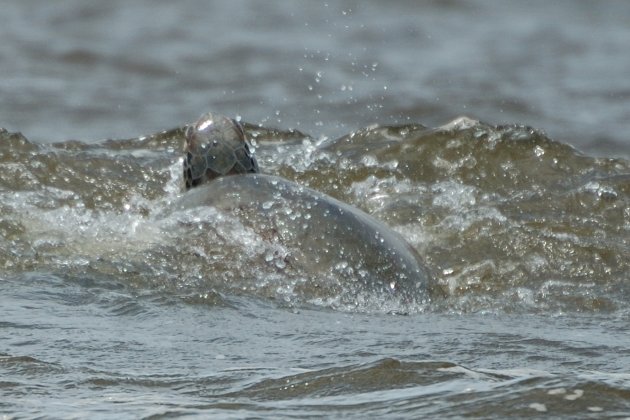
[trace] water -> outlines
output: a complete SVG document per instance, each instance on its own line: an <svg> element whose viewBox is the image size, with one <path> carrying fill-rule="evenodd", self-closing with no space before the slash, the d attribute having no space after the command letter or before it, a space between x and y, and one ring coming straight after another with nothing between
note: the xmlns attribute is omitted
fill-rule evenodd
<svg viewBox="0 0 630 420"><path fill-rule="evenodd" d="M0 412L7 417L103 418L188 416L211 417L398 417L517 416L612 417L630 413L629 320L630 143L627 136L628 5L624 3L546 2L340 2L328 4L281 2L84 2L66 0L49 5L27 1L6 3L2 15L0 127L0 222ZM348 284L344 257L316 273L294 271L286 258L300 251L261 235L238 213L209 206L181 212L174 205L181 199L182 127L208 110L241 117L253 141L261 170L306 185L366 211L400 233L419 252L433 279L428 295L413 301L385 300L382 293Z"/></svg>

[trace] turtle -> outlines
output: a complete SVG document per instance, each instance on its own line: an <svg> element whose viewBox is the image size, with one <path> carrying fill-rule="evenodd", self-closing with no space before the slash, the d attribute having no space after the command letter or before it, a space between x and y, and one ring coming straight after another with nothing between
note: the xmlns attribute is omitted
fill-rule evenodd
<svg viewBox="0 0 630 420"><path fill-rule="evenodd" d="M251 152L250 147L241 124L235 120L224 116L208 113L200 117L195 124L188 126L185 133L186 141L184 164L184 177L186 190L199 185L218 177L232 174L259 173L257 161Z"/></svg>
<svg viewBox="0 0 630 420"><path fill-rule="evenodd" d="M279 242L290 251L287 262L315 280L323 274L338 273L338 279L392 295L402 296L406 302L428 299L429 274L416 250L399 234L378 220L359 209L323 193L281 177L261 173L255 157L251 151L245 131L238 121L208 112L186 130L186 143L183 167L186 190L178 207L186 210L200 206L211 206L224 211L237 211L245 222L262 236Z"/></svg>

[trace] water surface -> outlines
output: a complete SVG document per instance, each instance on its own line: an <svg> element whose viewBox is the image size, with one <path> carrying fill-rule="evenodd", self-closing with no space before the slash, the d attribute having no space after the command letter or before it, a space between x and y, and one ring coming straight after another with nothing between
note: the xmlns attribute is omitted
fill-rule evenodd
<svg viewBox="0 0 630 420"><path fill-rule="evenodd" d="M628 324L630 209L630 153L627 131L628 7L625 3L575 2L340 2L327 5L286 2L83 2L66 0L49 5L26 1L4 4L1 21L0 148L0 411L6 417L116 418L183 416L230 418L532 416L595 417L628 415L630 388ZM239 214L207 205L185 213L173 206L182 196L182 128L207 110L242 118L263 172L308 186L365 211L399 233L421 256L435 286L427 299L396 301L348 284L344 256L332 253L337 262L317 272L297 273L282 263L292 251L251 230Z"/></svg>

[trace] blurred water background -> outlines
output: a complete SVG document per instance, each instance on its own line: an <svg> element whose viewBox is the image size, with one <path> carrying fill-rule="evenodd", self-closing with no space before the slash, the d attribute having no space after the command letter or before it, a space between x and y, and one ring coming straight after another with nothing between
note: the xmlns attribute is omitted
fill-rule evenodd
<svg viewBox="0 0 630 420"><path fill-rule="evenodd" d="M462 114L493 123L520 123L543 129L553 138L572 144L586 152L627 156L629 148L627 132L630 56L626 53L630 32L627 22L630 7L623 2L603 3L595 1L521 2L460 1L322 2L297 3L289 1L180 2L62 1L49 4L28 0L4 3L2 15L2 68L0 113L3 127L42 141L76 139L129 138L165 129L194 119L206 110L241 116L249 122L301 129L315 136L338 136L366 125L417 122L434 127Z"/></svg>

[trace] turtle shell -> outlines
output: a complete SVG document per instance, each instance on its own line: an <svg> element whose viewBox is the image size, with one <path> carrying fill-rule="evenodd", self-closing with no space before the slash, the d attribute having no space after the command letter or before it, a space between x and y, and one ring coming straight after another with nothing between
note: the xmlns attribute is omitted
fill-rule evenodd
<svg viewBox="0 0 630 420"><path fill-rule="evenodd" d="M186 155L184 161L184 176L187 189L202 184L218 177L232 174L255 173L260 172L255 158L252 154L243 129L237 121L224 116L207 113L200 117L195 124L186 128Z"/></svg>

